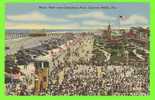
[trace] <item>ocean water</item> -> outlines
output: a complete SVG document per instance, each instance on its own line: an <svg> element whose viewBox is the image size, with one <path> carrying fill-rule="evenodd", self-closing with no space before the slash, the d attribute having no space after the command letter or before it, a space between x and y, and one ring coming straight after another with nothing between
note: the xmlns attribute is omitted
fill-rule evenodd
<svg viewBox="0 0 155 100"><path fill-rule="evenodd" d="M61 32L59 33L64 32L72 32L76 33L77 31L77 33L82 32L92 32L95 30L85 29L78 29L74 30L76 29L72 29L58 30L26 30L22 29L24 30L20 29L21 30L14 29L10 29L5 31L6 33L6 40L10 39L14 39L26 37L27 36L31 33L37 31L50 32Z"/></svg>
<svg viewBox="0 0 155 100"><path fill-rule="evenodd" d="M45 30L26 30L22 29L24 30L20 29L19 30L15 29L10 29L5 31L7 32L5 33L12 33L10 32L15 33L30 33L34 31L39 31L52 32L82 32L89 31L89 32L94 30L88 29L70 29L56 30L47 30L49 29Z"/></svg>

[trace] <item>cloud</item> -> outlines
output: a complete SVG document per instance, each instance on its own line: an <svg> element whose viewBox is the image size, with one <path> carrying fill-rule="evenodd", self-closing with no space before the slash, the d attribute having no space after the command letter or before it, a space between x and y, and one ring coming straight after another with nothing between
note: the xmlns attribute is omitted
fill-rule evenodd
<svg viewBox="0 0 155 100"><path fill-rule="evenodd" d="M127 18L128 19L122 20L120 23L122 24L119 26L118 23L117 18L113 16L108 15L102 12L97 11L95 12L83 13L71 15L71 14L63 16L58 18L54 18L53 16L48 16L45 14L38 12L34 11L36 12L33 12L25 14L12 15L8 15L7 18L6 29L98 29L107 28L107 26L109 23L113 26L111 27L125 27L137 26L139 25L144 26L148 25L148 20L145 16L139 15L132 15ZM45 22L52 22L56 24L50 24ZM81 19L77 21L76 18L77 18ZM25 23L25 21L28 21L28 23ZM63 23L66 21L67 21L67 23ZM43 24L42 21L45 21ZM61 22L62 23L57 23L57 22ZM71 21L69 20L72 19Z"/></svg>
<svg viewBox="0 0 155 100"><path fill-rule="evenodd" d="M109 24L110 23L102 21L94 20L86 20L82 22L83 25L94 26L105 26Z"/></svg>
<svg viewBox="0 0 155 100"><path fill-rule="evenodd" d="M51 21L58 22L62 22L66 21L66 19L60 18L56 18L50 17L42 13L35 11L30 13L24 14L10 15L6 16L8 20L15 21Z"/></svg>
<svg viewBox="0 0 155 100"><path fill-rule="evenodd" d="M104 26L99 26L91 25L93 26L89 25L91 26L87 25L82 25L75 23L66 24L52 25L48 24L36 23L20 23L12 22L8 22L8 24L7 22L5 26L7 30L8 29L92 29L90 30L98 29L102 29L103 27Z"/></svg>
<svg viewBox="0 0 155 100"><path fill-rule="evenodd" d="M51 26L44 24L30 23L15 23L9 22L7 23L6 24L6 29L41 29L48 28Z"/></svg>
<svg viewBox="0 0 155 100"><path fill-rule="evenodd" d="M19 23L11 22L7 22L5 27L7 28L5 29L79 29L80 27L80 25L75 23L70 24L66 24L54 25L47 24L35 23Z"/></svg>
<svg viewBox="0 0 155 100"><path fill-rule="evenodd" d="M72 18L91 18L101 20L115 20L115 18L111 16L109 16L102 12L90 12L88 13L76 14L72 15L68 15L65 17Z"/></svg>
<svg viewBox="0 0 155 100"><path fill-rule="evenodd" d="M130 16L126 19L121 21L120 24L123 25L131 26L134 25L134 26L141 25L148 25L148 20L145 16L139 15L132 15Z"/></svg>

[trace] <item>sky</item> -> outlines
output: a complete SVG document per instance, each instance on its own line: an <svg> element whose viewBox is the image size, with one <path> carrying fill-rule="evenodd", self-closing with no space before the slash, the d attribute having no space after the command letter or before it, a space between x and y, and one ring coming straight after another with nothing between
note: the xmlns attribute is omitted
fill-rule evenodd
<svg viewBox="0 0 155 100"><path fill-rule="evenodd" d="M149 16L150 12L149 4L145 3L92 3L64 3L66 4L58 3L41 3L36 3L30 4L32 3L23 4L19 3L15 4L6 4L6 23L5 25L6 29L62 29L92 29L101 29L106 28L108 24L111 24L114 28L127 27L137 26L148 27L149 25ZM123 16L122 20L121 18L120 20L119 16ZM73 8L68 8L71 7Z"/></svg>

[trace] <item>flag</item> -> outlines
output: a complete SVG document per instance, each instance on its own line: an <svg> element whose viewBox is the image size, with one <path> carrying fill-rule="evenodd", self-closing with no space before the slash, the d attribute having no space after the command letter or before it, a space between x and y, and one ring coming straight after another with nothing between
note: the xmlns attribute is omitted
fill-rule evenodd
<svg viewBox="0 0 155 100"><path fill-rule="evenodd" d="M119 16L119 19L122 20L126 20L130 17L128 16Z"/></svg>
<svg viewBox="0 0 155 100"><path fill-rule="evenodd" d="M129 16L120 15L118 18L118 23L119 21L118 25L119 23L119 27L121 27L121 25L125 20L126 22L129 17Z"/></svg>

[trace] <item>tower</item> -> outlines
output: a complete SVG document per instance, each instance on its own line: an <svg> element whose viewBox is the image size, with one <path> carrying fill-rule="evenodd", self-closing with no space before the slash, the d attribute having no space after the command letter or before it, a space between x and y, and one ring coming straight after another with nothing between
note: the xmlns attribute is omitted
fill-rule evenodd
<svg viewBox="0 0 155 100"><path fill-rule="evenodd" d="M111 29L111 25L109 23L108 27L107 32L108 39L111 39L111 34L112 30Z"/></svg>

